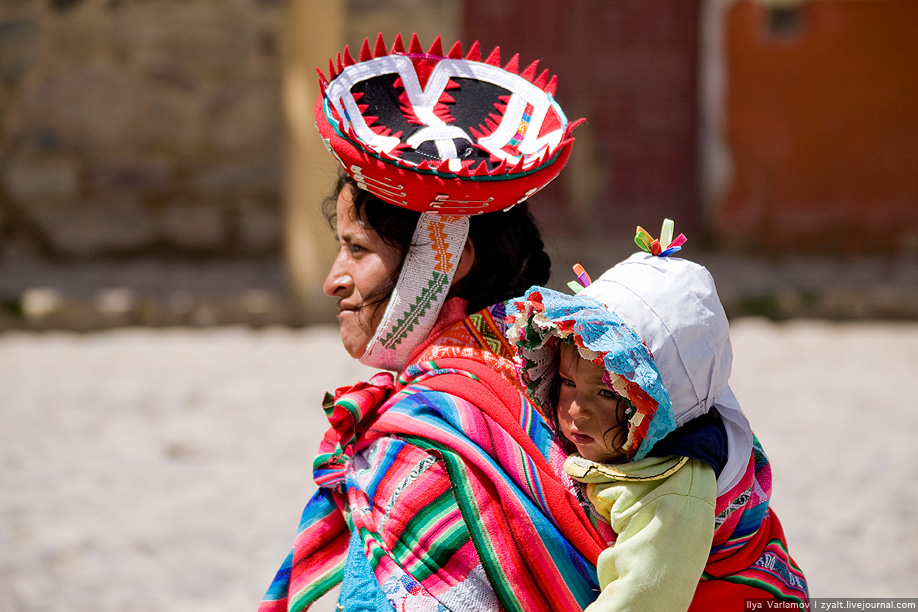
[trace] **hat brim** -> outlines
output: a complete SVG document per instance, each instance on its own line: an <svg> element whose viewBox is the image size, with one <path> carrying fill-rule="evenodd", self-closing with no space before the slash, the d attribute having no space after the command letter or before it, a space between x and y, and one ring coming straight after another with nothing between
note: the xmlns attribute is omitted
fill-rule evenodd
<svg viewBox="0 0 918 612"><path fill-rule="evenodd" d="M510 302L511 326L507 334L511 342L516 345L521 363L521 377L535 400L544 406L548 401L549 384L556 373L549 370L557 365L553 358L559 348L549 340L553 337L572 340L583 357L624 379L628 386L628 398L637 410L629 421L629 436L626 451L629 459L640 459L647 455L653 445L675 429L675 420L670 400L649 350L627 322L596 300L585 296L571 296L542 287L531 287L523 297Z"/></svg>

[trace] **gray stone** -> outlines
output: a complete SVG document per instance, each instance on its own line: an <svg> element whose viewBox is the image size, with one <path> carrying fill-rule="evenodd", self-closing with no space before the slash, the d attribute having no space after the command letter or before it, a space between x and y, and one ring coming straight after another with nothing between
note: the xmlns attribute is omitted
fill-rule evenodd
<svg viewBox="0 0 918 612"><path fill-rule="evenodd" d="M275 156L268 156L257 161L249 160L235 161L216 164L201 169L191 180L191 187L196 193L233 195L242 192L265 192L275 194L280 190L281 171L279 154Z"/></svg>
<svg viewBox="0 0 918 612"><path fill-rule="evenodd" d="M25 18L0 21L0 84L11 88L18 84L38 57L41 46L41 32L35 20Z"/></svg>
<svg viewBox="0 0 918 612"><path fill-rule="evenodd" d="M158 219L158 226L161 236L172 245L191 251L215 251L226 241L226 212L218 202L194 202L187 200L180 200L166 206L161 212Z"/></svg>
<svg viewBox="0 0 918 612"><path fill-rule="evenodd" d="M129 143L136 128L137 112L146 96L143 82L137 77L124 73L98 68L78 68L67 72L49 75L25 92L23 107L25 118L34 128L52 130L62 142L79 146L118 145Z"/></svg>
<svg viewBox="0 0 918 612"><path fill-rule="evenodd" d="M242 199L237 204L237 222L238 234L241 246L246 252L275 252L279 250L282 239L283 226L277 204L270 205L255 199Z"/></svg>
<svg viewBox="0 0 918 612"><path fill-rule="evenodd" d="M3 174L7 195L15 201L29 203L41 200L67 200L75 198L78 193L80 174L80 165L76 159L65 157L38 158L14 160L4 170Z"/></svg>
<svg viewBox="0 0 918 612"><path fill-rule="evenodd" d="M96 1L85 5L71 14L65 15L46 15L42 22L46 29L50 47L53 51L55 60L52 68L59 70L70 70L82 67L112 65L103 60L111 52L105 26L110 20L104 2Z"/></svg>
<svg viewBox="0 0 918 612"><path fill-rule="evenodd" d="M17 240L22 252L88 256L136 254L160 245L213 254L277 253L281 231L276 202L280 198L283 136L280 39L285 3L255 0L95 0L0 0L0 145L0 196L7 207L2 227L3 252L8 254Z"/></svg>
<svg viewBox="0 0 918 612"><path fill-rule="evenodd" d="M26 211L43 231L50 244L59 254L84 256L105 253L136 252L150 247L155 237L153 218L138 195L123 193L81 201L70 202L65 204L51 201L39 201L32 203Z"/></svg>
<svg viewBox="0 0 918 612"><path fill-rule="evenodd" d="M396 33L401 32L407 44L412 32L417 33L423 46L429 46L437 36L441 36L444 44L448 48L458 37L460 3L456 0L349 0L348 40L357 46L369 34L372 42L376 32L384 32L386 41L391 45Z"/></svg>
<svg viewBox="0 0 918 612"><path fill-rule="evenodd" d="M140 119L134 135L137 147L146 150L164 150L172 152L177 156L192 158L199 157L206 144L204 112L200 94L153 79L150 84L149 94L142 102L138 112Z"/></svg>
<svg viewBox="0 0 918 612"><path fill-rule="evenodd" d="M123 315L131 311L136 305L138 301L137 295L129 289L123 288L105 288L96 293L94 301L96 309L107 315Z"/></svg>
<svg viewBox="0 0 918 612"><path fill-rule="evenodd" d="M282 118L280 98L277 88L267 85L252 85L225 89L215 96L209 105L207 114L210 124L210 142L223 151L234 152L250 150L254 148L278 148L281 142Z"/></svg>
<svg viewBox="0 0 918 612"><path fill-rule="evenodd" d="M50 5L54 8L60 11L68 11L74 8L84 0L50 0Z"/></svg>
<svg viewBox="0 0 918 612"><path fill-rule="evenodd" d="M90 171L90 185L93 190L106 191L111 190L131 192L144 195L163 191L169 188L173 180L172 164L168 159L153 159L121 160L113 160L104 162Z"/></svg>
<svg viewBox="0 0 918 612"><path fill-rule="evenodd" d="M189 73L198 77L213 78L238 73L257 46L256 34L248 25L246 16L243 12L217 4L194 2L143 2L126 5L113 19L110 34L116 45L124 50L131 60L146 69L167 65L179 65Z"/></svg>

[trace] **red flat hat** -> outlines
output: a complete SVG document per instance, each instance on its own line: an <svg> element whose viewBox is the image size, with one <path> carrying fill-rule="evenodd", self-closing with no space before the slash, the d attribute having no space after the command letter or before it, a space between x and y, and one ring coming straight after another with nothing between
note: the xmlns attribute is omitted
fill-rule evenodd
<svg viewBox="0 0 918 612"><path fill-rule="evenodd" d="M502 67L498 47L482 62L477 41L466 54L458 42L444 55L440 38L425 52L414 34L406 51L400 35L389 50L379 34L373 50L365 39L358 61L346 49L329 63L329 78L319 71L321 91L315 106L315 121L326 146L360 187L387 202L421 212L430 211L462 216L503 210L528 199L557 176L569 156L573 140L569 134L579 122L570 123L553 97L557 78L539 70L536 61L520 72L518 55Z"/></svg>

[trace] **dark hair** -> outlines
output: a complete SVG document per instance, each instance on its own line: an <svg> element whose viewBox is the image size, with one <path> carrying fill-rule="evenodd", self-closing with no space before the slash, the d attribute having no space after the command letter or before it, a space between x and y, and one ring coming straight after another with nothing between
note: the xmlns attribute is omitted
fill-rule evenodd
<svg viewBox="0 0 918 612"><path fill-rule="evenodd" d="M542 414L546 416L549 422L552 432L566 454L570 455L577 452L576 446L563 435L558 414L560 407L561 375L560 371L561 343L573 343L572 338L562 338L552 335L546 342L545 348L550 351L551 365L548 371L553 373L548 383L547 392L547 405L540 405Z"/></svg>
<svg viewBox="0 0 918 612"><path fill-rule="evenodd" d="M527 205L523 203L507 211L474 216L470 220L469 236L475 248L475 261L469 274L452 287L449 295L468 299L467 313L473 313L492 304L521 295L532 285L546 285L550 275L551 261L545 250L538 226ZM389 204L358 187L351 177L341 169L331 194L323 201L323 211L330 225L334 227L337 196L347 187L352 188L355 209L358 219L376 232L384 242L399 249L402 263L409 248L420 213ZM387 283L373 292L366 300L367 305L381 303L388 299L395 286L402 264Z"/></svg>
<svg viewBox="0 0 918 612"><path fill-rule="evenodd" d="M576 347L573 335L566 337L553 336L546 341L546 348L552 351L551 356L552 362L549 371L554 373L548 384L547 391L548 407L543 406L543 413L548 417L549 423L556 438L560 443L564 451L569 455L577 452L577 446L562 435L558 412L561 408L560 403L561 385L561 348L564 344ZM622 396L609 386L610 390L616 393L619 402L625 404L626 416L625 421L617 426L613 425L603 432L603 443L607 444L607 448L611 448L615 441L614 436L611 444L605 442L608 436L620 434L618 429L624 425L627 436L628 421L636 409L628 397ZM582 359L582 356L575 352L576 359Z"/></svg>

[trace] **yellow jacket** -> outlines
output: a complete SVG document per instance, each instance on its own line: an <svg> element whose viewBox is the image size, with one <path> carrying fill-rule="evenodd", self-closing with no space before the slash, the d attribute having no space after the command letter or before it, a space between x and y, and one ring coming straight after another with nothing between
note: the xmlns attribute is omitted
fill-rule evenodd
<svg viewBox="0 0 918 612"><path fill-rule="evenodd" d="M608 518L617 536L616 542L599 556L597 568L601 592L596 601L587 608L587 612L654 612L683 612L688 609L709 556L713 540L716 496L716 475L709 464L683 457L651 457L623 464L599 464L573 454L564 464L565 471L573 478L587 485L587 494L598 512Z"/></svg>

